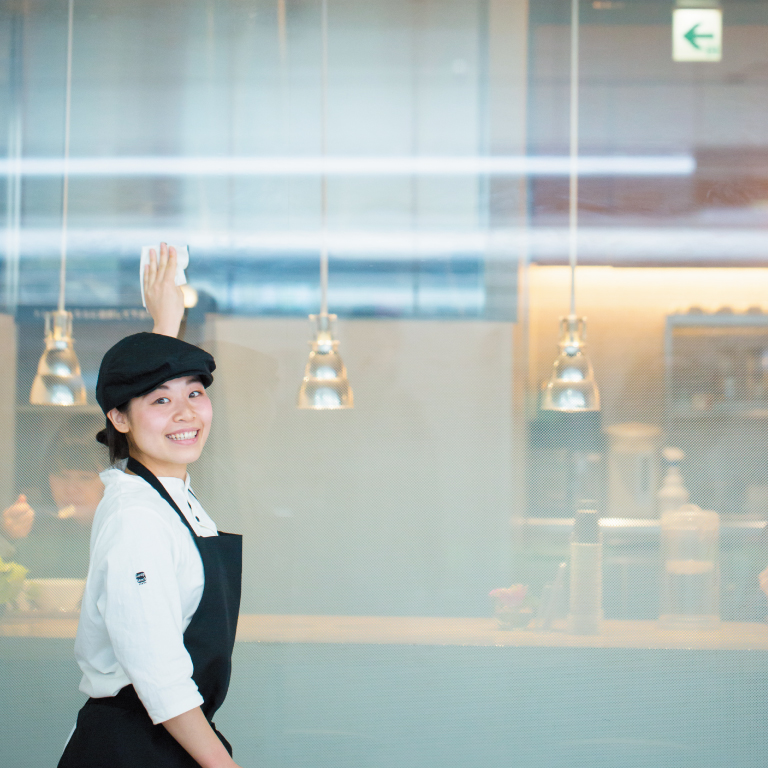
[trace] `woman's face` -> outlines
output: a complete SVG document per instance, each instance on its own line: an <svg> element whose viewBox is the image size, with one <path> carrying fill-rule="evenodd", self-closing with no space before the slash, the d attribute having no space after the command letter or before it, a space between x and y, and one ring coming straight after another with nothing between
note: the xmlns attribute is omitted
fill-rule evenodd
<svg viewBox="0 0 768 768"><path fill-rule="evenodd" d="M61 510L74 507L74 511L70 515L82 524L91 524L96 509L103 496L104 486L97 472L85 470L70 470L66 469L49 475L49 482L52 496L57 508Z"/></svg>
<svg viewBox="0 0 768 768"><path fill-rule="evenodd" d="M132 399L127 413L122 413L114 409L107 414L117 429L128 436L131 455L153 472L157 476L185 477L187 464L195 461L200 455L208 436L212 417L212 405L202 384L196 377L184 377L170 380L148 394Z"/></svg>

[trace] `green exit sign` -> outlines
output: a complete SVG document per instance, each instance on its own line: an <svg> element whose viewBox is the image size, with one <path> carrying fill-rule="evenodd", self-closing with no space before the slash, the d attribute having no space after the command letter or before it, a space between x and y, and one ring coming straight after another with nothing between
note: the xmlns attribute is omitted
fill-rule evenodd
<svg viewBox="0 0 768 768"><path fill-rule="evenodd" d="M673 11L672 38L673 60L684 62L716 62L722 59L722 11L718 8L678 8Z"/></svg>

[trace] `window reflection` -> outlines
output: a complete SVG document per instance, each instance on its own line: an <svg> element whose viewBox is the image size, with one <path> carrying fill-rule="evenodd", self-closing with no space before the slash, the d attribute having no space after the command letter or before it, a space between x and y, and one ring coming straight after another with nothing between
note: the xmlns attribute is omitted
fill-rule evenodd
<svg viewBox="0 0 768 768"><path fill-rule="evenodd" d="M330 304L356 401L353 412L298 412L295 399L308 357L306 317L320 309L320 63L319 2L76 2L72 111L72 155L67 299L90 405L75 411L31 408L27 400L42 346L43 316L57 301L66 9L31 1L0 9L0 203L6 215L1 268L0 356L12 386L0 401L0 508L12 507L23 494L35 517L18 513L16 530L0 531L0 558L17 560L39 578L83 578L100 461L93 392L100 355L121 337L148 328L136 277L140 248L163 239L190 245L189 279L199 298L187 316L186 339L213 351L219 364L211 394L217 419L205 461L191 468L192 484L222 528L245 533L244 638L237 651L250 661L227 717L238 724L253 761L278 766L314 760L372 766L413 763L477 765L624 764L630 752L656 765L757 765L766 745L756 711L764 681L768 602L759 584L767 564L768 274L764 268L768 199L768 5L723 0L724 54L721 63L672 62L670 3L643 0L581 3L581 114L578 311L588 319L590 357L600 389L601 412L571 415L541 411L541 398L558 346L558 319L568 308L568 74L570 5L567 1L331 0L328 139ZM682 452L676 496L718 516L719 628L673 640L658 628L669 574L663 559L664 448ZM71 635L41 640L8 613L0 624L0 656L12 682L5 722L20 738L0 740L0 764L51 763L72 724L41 691L42 681L69 674ZM586 638L567 633L571 539L576 511L596 508L601 518L604 634ZM537 628L496 630L489 591L523 592ZM29 722L52 722L50 737L30 732ZM735 712L726 733L723 711Z"/></svg>
<svg viewBox="0 0 768 768"><path fill-rule="evenodd" d="M28 569L30 578L85 578L88 566L88 553L91 523L104 489L98 474L106 468L108 461L105 449L95 441L95 433L102 428L101 419L94 414L81 413L67 416L54 434L50 436L50 424L39 408L34 433L26 435L25 442L48 443L41 463L23 467L19 497L3 511L0 532L15 548L14 558ZM26 420L25 431L31 432L32 420Z"/></svg>

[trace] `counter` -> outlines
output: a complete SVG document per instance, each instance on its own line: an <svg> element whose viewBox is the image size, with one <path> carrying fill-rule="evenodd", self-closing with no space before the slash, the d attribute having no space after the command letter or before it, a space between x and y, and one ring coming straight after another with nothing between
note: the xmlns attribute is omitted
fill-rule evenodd
<svg viewBox="0 0 768 768"><path fill-rule="evenodd" d="M215 722L235 745L235 759L245 768L536 768L722 768L764 768L768 751L768 730L764 719L768 674L768 625L725 622L718 631L694 633L663 632L651 621L607 621L601 637L571 637L562 632L501 631L487 618L245 615L241 617L230 694ZM9 618L0 625L0 696L5 708L0 723L0 764L20 768L54 765L84 697L77 690L79 675L72 656L75 618L22 620Z"/></svg>
<svg viewBox="0 0 768 768"><path fill-rule="evenodd" d="M291 615L241 615L236 640L242 643L279 643L521 647L723 650L768 650L768 624L741 622L723 622L717 630L696 632L661 630L654 621L605 621L601 636L569 636L560 625L548 632L519 629L508 631L498 629L492 619L478 618L335 616ZM12 617L0 623L0 637L74 639L77 627L77 618L36 618Z"/></svg>

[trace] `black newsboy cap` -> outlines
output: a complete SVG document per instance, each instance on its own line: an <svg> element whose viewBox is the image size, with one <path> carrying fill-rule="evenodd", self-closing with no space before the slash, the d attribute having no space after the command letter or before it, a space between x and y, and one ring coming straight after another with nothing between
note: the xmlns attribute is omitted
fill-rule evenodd
<svg viewBox="0 0 768 768"><path fill-rule="evenodd" d="M123 338L106 353L100 365L96 389L96 399L105 414L113 408L123 405L133 398L147 393L169 380L186 376L198 376L205 387L209 387L213 380L212 373L216 368L214 358L204 350L176 338L160 334L143 332Z"/></svg>

